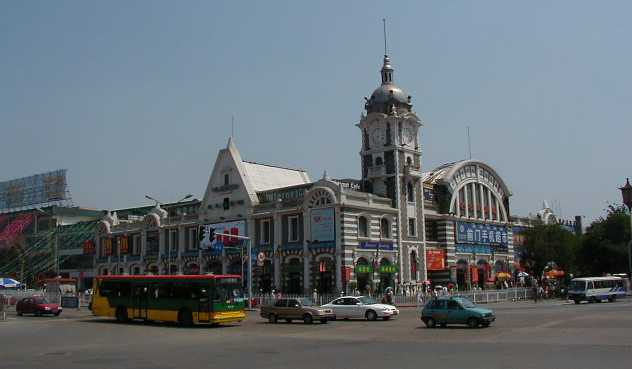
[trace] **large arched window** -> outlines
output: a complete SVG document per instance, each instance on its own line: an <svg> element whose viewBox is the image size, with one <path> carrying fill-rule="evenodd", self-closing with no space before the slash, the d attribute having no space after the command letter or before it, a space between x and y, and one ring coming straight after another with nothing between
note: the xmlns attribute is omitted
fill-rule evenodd
<svg viewBox="0 0 632 369"><path fill-rule="evenodd" d="M407 190L407 198L408 202L415 202L414 186L413 186L412 182L408 182L406 186Z"/></svg>
<svg viewBox="0 0 632 369"><path fill-rule="evenodd" d="M385 218L382 218L380 222L380 232L381 238L390 238L390 225L389 221Z"/></svg>
<svg viewBox="0 0 632 369"><path fill-rule="evenodd" d="M367 218L361 215L358 219L358 233L359 237L368 237L368 227Z"/></svg>

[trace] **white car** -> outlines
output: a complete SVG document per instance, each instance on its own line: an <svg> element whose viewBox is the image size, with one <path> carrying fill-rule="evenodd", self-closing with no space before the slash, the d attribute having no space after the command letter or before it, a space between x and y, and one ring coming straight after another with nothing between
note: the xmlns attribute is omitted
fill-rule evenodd
<svg viewBox="0 0 632 369"><path fill-rule="evenodd" d="M378 318L382 318L383 320L387 320L394 316L399 314L399 310L395 306L377 303L377 301L371 297L361 296L342 296L321 307L330 309L334 312L336 319L361 318L369 320L375 320Z"/></svg>

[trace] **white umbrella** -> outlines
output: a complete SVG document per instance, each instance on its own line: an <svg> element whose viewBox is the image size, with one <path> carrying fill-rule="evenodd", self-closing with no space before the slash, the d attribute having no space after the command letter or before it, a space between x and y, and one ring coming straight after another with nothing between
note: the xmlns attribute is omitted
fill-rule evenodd
<svg viewBox="0 0 632 369"><path fill-rule="evenodd" d="M529 275L529 274L523 271L522 271L518 273L518 277L528 277Z"/></svg>

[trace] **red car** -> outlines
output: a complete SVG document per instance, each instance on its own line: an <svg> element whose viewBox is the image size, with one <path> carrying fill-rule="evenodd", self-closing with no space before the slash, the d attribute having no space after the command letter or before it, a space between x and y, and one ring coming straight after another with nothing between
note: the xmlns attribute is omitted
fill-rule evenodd
<svg viewBox="0 0 632 369"><path fill-rule="evenodd" d="M33 314L39 316L45 314L51 314L57 316L61 314L62 308L57 304L50 303L43 297L36 296L34 297L30 297L24 298L17 303L16 308L17 315L21 316L24 314Z"/></svg>

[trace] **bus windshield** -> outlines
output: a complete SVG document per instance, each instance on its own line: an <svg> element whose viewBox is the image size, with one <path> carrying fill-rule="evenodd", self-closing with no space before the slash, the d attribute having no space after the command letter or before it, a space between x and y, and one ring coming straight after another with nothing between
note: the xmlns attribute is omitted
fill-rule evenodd
<svg viewBox="0 0 632 369"><path fill-rule="evenodd" d="M232 278L230 279L217 279L214 291L214 302L238 302L243 301L243 293L240 282Z"/></svg>
<svg viewBox="0 0 632 369"><path fill-rule="evenodd" d="M578 291L579 290L585 290L586 288L586 282L584 281L578 281L574 280L576 281L571 281L570 290Z"/></svg>

